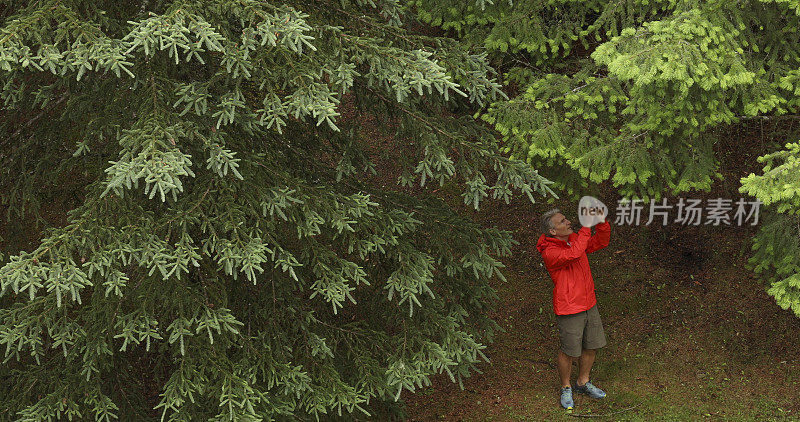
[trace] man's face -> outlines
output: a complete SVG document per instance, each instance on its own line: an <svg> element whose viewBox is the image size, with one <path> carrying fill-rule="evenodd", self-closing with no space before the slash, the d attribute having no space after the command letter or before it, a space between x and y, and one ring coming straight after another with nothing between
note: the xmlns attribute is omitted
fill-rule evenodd
<svg viewBox="0 0 800 422"><path fill-rule="evenodd" d="M550 233L555 236L567 236L570 234L574 233L571 227L571 223L562 213L558 213L551 217L551 222L555 228L550 229Z"/></svg>

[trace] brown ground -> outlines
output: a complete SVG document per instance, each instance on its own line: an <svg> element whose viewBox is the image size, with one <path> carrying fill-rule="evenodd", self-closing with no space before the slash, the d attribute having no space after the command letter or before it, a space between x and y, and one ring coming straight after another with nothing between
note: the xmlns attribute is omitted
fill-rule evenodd
<svg viewBox="0 0 800 422"><path fill-rule="evenodd" d="M795 399L800 373L800 321L789 311L782 311L765 291L766 284L744 267L754 229L734 226L724 228L613 226L610 247L589 256L609 345L599 354L592 379L610 394L602 402L576 396L577 406L572 416L605 415L615 420L681 420L710 417L756 420L788 417L800 413L800 404ZM510 205L495 206L474 215L482 222L512 230L521 244L515 248L513 256L504 260L507 283L494 280L501 301L492 317L505 329L487 349L491 363L482 365L482 372L467 380L463 391L444 374L433 377L433 386L413 394L404 393L408 418L415 421L442 420L542 420L566 417L558 404L558 384L554 363L558 342L551 302L552 284L535 247L538 236L535 216L551 206L545 204L531 205L519 199ZM573 221L577 219L573 205L563 203L561 207ZM712 194L692 194L686 198L718 197ZM616 208L612 195L605 203Z"/></svg>

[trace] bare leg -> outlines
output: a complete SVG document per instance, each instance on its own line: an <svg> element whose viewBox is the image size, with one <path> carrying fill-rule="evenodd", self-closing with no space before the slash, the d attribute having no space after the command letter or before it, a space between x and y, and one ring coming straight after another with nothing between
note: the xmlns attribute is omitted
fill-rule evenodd
<svg viewBox="0 0 800 422"><path fill-rule="evenodd" d="M579 372L577 380L577 385L583 385L590 380L590 372L594 362L595 361L596 351L595 349L583 349L581 355L579 359Z"/></svg>
<svg viewBox="0 0 800 422"><path fill-rule="evenodd" d="M572 365L574 358L566 355L563 351L559 350L558 361L558 371L561 382L562 387L570 387L570 378Z"/></svg>

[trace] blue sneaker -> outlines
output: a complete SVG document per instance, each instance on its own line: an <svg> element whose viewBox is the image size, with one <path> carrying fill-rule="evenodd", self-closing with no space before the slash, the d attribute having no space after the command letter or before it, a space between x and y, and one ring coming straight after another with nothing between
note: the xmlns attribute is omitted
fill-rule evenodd
<svg viewBox="0 0 800 422"><path fill-rule="evenodd" d="M588 395L589 397L597 399L604 398L607 394L602 390L593 385L591 382L587 382L585 385L581 386L576 384L575 391L579 393Z"/></svg>
<svg viewBox="0 0 800 422"><path fill-rule="evenodd" d="M562 406L567 410L573 409L574 405L572 394L572 390L571 387L562 387L561 392L561 397L560 402Z"/></svg>

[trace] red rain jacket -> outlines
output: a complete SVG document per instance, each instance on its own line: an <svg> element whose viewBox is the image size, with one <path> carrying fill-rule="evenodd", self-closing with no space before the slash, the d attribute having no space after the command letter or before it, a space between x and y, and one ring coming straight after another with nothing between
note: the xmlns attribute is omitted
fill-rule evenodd
<svg viewBox="0 0 800 422"><path fill-rule="evenodd" d="M542 234L537 243L537 249L541 253L546 267L554 283L553 296L553 305L556 315L568 315L588 310L596 304L594 284L589 265L587 254L601 249L609 245L610 237L610 226L608 222L597 224L595 235L591 236L591 229L583 226L578 232L569 235L569 245L565 241Z"/></svg>

